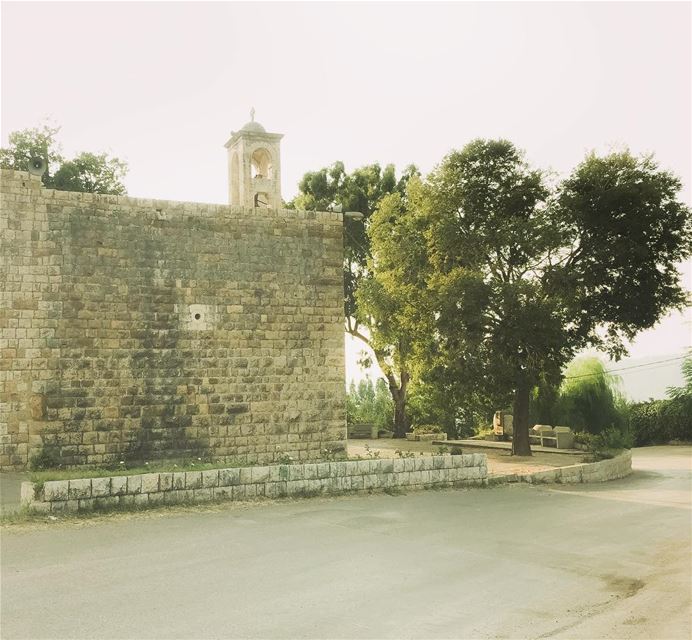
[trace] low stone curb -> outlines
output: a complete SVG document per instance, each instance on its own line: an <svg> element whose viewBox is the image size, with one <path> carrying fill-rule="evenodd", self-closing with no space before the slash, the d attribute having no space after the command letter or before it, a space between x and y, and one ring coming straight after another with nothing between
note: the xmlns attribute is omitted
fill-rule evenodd
<svg viewBox="0 0 692 640"><path fill-rule="evenodd" d="M166 472L135 475L48 481L38 488L30 481L21 484L21 503L36 512L85 511L97 508L203 502L213 500L243 500L261 497L273 498L388 490L397 488L414 489L482 485L487 483L487 455L479 453L459 455L445 455L391 459L376 459L219 469L200 471Z"/></svg>
<svg viewBox="0 0 692 640"><path fill-rule="evenodd" d="M631 450L626 450L613 458L591 463L585 463L573 465L526 474L510 474L502 476L492 476L488 478L488 485L495 485L520 482L534 484L567 483L588 483L603 482L625 477L632 472L631 458L632 458Z"/></svg>

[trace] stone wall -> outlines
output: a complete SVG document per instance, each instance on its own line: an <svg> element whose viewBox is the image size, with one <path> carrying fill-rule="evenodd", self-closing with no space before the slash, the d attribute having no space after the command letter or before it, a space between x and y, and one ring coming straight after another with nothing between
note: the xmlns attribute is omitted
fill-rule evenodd
<svg viewBox="0 0 692 640"><path fill-rule="evenodd" d="M491 484L500 484L516 482L521 482L533 484L590 483L603 482L625 477L632 473L632 455L631 450L625 450L612 458L590 463L583 463L556 468L524 474L511 474L500 476L496 476L491 479Z"/></svg>
<svg viewBox="0 0 692 640"><path fill-rule="evenodd" d="M109 464L127 460L197 457L265 464L286 453L299 460L317 459L324 448L342 448L345 435L342 251L342 220L340 214L280 211L61 192L43 189L39 179L26 173L1 170L0 227L0 469L24 469L32 456L41 453L66 466Z"/></svg>
<svg viewBox="0 0 692 640"><path fill-rule="evenodd" d="M381 490L399 488L404 489L480 485L487 481L487 458L485 454L432 456L392 459L379 459L249 467L180 472L78 479L46 482L38 488L31 482L22 482L22 503L32 510L45 512L72 511L136 505L174 504L184 502L201 502L215 499L232 500L245 500L259 497L280 498Z"/></svg>

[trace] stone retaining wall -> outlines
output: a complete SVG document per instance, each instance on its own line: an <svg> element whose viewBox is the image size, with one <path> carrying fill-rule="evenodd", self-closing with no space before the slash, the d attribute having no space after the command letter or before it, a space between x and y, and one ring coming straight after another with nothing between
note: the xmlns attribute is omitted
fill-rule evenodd
<svg viewBox="0 0 692 640"><path fill-rule="evenodd" d="M491 484L499 484L515 482L522 482L535 484L546 483L589 483L609 481L627 476L632 472L632 455L630 450L626 450L613 458L591 463L578 464L526 474L512 474L504 476L497 476L490 479Z"/></svg>
<svg viewBox="0 0 692 640"><path fill-rule="evenodd" d="M430 456L393 459L376 459L218 469L201 471L167 472L138 475L48 481L38 488L31 482L22 483L22 503L32 510L46 512L89 510L98 508L134 505L171 504L186 502L201 502L215 499L242 500L260 497L277 498L391 489L396 488L412 489L442 487L481 485L487 483L487 455L478 453L473 454Z"/></svg>

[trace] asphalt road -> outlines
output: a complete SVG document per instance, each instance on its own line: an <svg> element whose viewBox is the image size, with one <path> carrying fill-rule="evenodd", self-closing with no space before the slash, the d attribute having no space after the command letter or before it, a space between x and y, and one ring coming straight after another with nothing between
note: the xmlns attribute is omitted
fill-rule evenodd
<svg viewBox="0 0 692 640"><path fill-rule="evenodd" d="M193 512L117 516L74 524L67 523L4 529L1 544L1 638L604 638L689 639L692 592L691 495L691 447L660 447L635 450L635 472L630 478L599 485L542 487L518 486L310 500L245 506L230 505Z"/></svg>

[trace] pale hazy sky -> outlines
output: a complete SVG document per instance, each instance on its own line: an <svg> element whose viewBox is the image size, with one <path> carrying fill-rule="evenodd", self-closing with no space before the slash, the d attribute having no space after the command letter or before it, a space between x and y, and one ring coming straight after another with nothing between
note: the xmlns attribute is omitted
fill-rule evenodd
<svg viewBox="0 0 692 640"><path fill-rule="evenodd" d="M48 116L63 127L60 136L66 156L84 150L110 152L129 161L128 192L135 196L210 202L227 202L225 140L248 120L250 106L256 107L257 118L269 131L285 133L282 145L283 196L290 199L302 173L342 159L349 169L372 162L418 165L426 173L449 151L476 137L506 137L525 150L531 162L564 175L590 151L626 145L634 152L654 152L661 165L676 172L686 184L684 196L689 203L691 179L691 4L686 2L543 3L171 3L167 2L75 3L2 2L2 145L10 131L35 125ZM633 357L679 353L690 344L690 315L677 314L633 344Z"/></svg>

